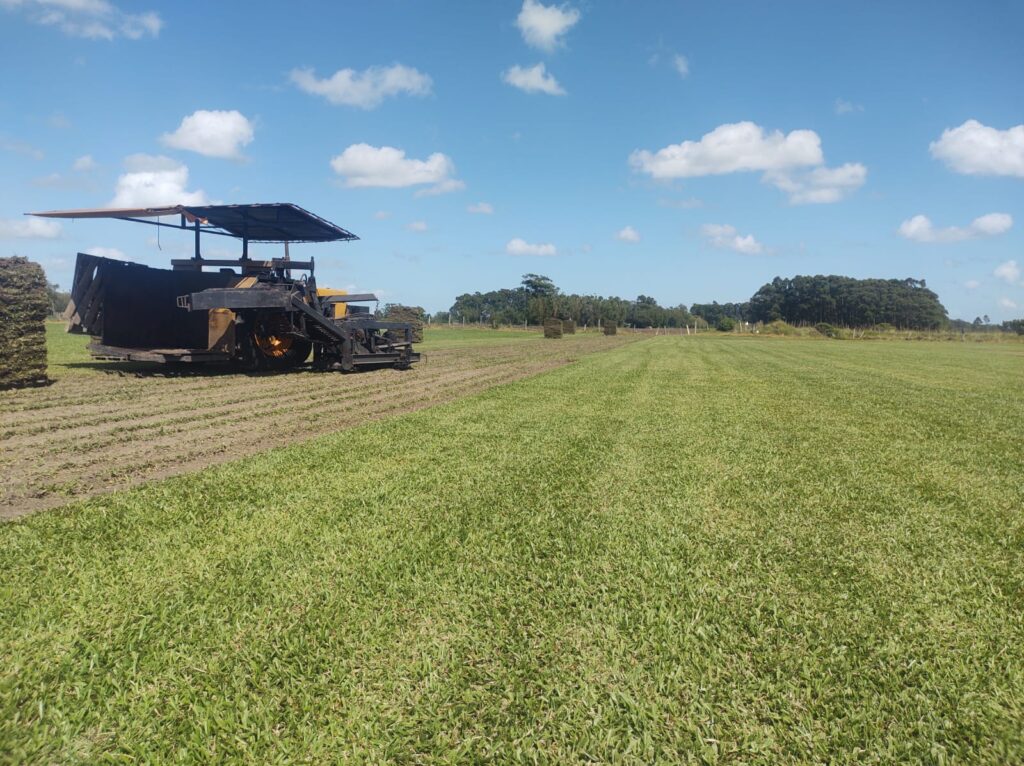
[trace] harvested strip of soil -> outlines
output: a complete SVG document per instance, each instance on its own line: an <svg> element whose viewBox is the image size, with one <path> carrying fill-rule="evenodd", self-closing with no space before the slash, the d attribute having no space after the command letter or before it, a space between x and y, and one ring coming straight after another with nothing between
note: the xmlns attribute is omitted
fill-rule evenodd
<svg viewBox="0 0 1024 766"><path fill-rule="evenodd" d="M621 336L612 340L597 335L578 335L562 344L510 344L433 351L410 371L385 370L349 375L308 371L264 375L228 374L166 376L159 367L144 375L123 374L115 364L101 372L67 375L48 388L0 392L0 473L9 478L0 489L0 518L10 518L159 478L176 475L386 417L439 404L564 365L588 353L609 349L632 339Z"/></svg>

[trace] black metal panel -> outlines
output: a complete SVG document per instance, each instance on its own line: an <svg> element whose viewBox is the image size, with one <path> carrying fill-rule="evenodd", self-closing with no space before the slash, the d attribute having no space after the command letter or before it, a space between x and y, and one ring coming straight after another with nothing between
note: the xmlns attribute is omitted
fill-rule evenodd
<svg viewBox="0 0 1024 766"><path fill-rule="evenodd" d="M183 294L226 285L237 277L228 274L164 270L108 259L100 259L97 279L102 279L103 323L102 344L109 346L136 348L182 348L205 349L208 345L208 315L204 312L187 312L177 307L177 297Z"/></svg>
<svg viewBox="0 0 1024 766"><path fill-rule="evenodd" d="M224 288L210 289L188 295L191 311L206 310L218 308L239 309L274 308L292 310L292 293L289 289L255 287L251 288Z"/></svg>

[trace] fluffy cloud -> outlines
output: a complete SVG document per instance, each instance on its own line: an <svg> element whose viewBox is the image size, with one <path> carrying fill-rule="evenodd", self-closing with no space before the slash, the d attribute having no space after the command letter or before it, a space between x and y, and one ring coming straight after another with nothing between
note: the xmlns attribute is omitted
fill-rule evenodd
<svg viewBox="0 0 1024 766"><path fill-rule="evenodd" d="M420 233L428 231L428 224L424 221L414 221L406 225L405 228L410 231Z"/></svg>
<svg viewBox="0 0 1024 766"><path fill-rule="evenodd" d="M974 290L980 287L981 283L977 280L972 280L965 281L964 287L969 290Z"/></svg>
<svg viewBox="0 0 1024 766"><path fill-rule="evenodd" d="M972 119L953 129L946 129L938 140L931 143L929 148L933 157L942 161L951 169L962 174L1024 177L1024 124L1004 130L988 127Z"/></svg>
<svg viewBox="0 0 1024 766"><path fill-rule="evenodd" d="M62 233L62 226L56 221L30 217L22 219L16 219L0 220L0 239L53 239L59 237Z"/></svg>
<svg viewBox="0 0 1024 766"><path fill-rule="evenodd" d="M84 155L75 160L72 166L73 170L79 172L90 172L98 168L98 165L91 155Z"/></svg>
<svg viewBox="0 0 1024 766"><path fill-rule="evenodd" d="M675 54L672 60L673 67L680 76L680 77L685 78L689 75L689 63L687 57L681 54Z"/></svg>
<svg viewBox="0 0 1024 766"><path fill-rule="evenodd" d="M566 6L546 6L534 0L525 0L516 20L516 24L527 44L550 52L562 43L562 37L580 20L580 11Z"/></svg>
<svg viewBox="0 0 1024 766"><path fill-rule="evenodd" d="M1022 272L1020 268L1015 260L1008 260L997 267L993 273L996 277L1010 284L1017 284L1020 280Z"/></svg>
<svg viewBox="0 0 1024 766"><path fill-rule="evenodd" d="M331 160L331 166L336 173L344 177L346 186L352 188L370 187L399 188L421 185L431 185L431 192L442 193L464 188L464 183L451 177L455 171L454 162L444 153L433 153L425 160L407 158L403 150L388 146L376 147L363 143L351 145Z"/></svg>
<svg viewBox="0 0 1024 766"><path fill-rule="evenodd" d="M384 210L379 210L374 213L374 218L377 220L386 220L392 217L392 212Z"/></svg>
<svg viewBox="0 0 1024 766"><path fill-rule="evenodd" d="M489 215L494 213L494 207L490 203L481 201L481 202L469 205L467 208L468 213Z"/></svg>
<svg viewBox="0 0 1024 766"><path fill-rule="evenodd" d="M138 39L146 36L157 37L163 26L162 18L156 12L126 13L106 0L0 0L0 6L9 10L22 12L30 22L57 27L67 36L91 39L112 40L119 37Z"/></svg>
<svg viewBox="0 0 1024 766"><path fill-rule="evenodd" d="M254 130L251 122L237 110L221 111L199 110L184 118L175 132L163 134L160 141L167 147L195 152L208 157L231 159L243 159L242 148L248 145L254 139Z"/></svg>
<svg viewBox="0 0 1024 766"><path fill-rule="evenodd" d="M764 252L764 246L755 239L753 235L740 236L734 226L722 224L707 224L701 227L701 232L711 246L721 249L729 249L742 254L751 255L757 255Z"/></svg>
<svg viewBox="0 0 1024 766"><path fill-rule="evenodd" d="M656 179L669 179L718 175L744 171L768 171L820 165L824 162L820 139L813 130L796 130L786 134L776 131L768 133L761 127L750 121L719 126L698 141L688 141L668 146L653 153L646 150L635 150L629 158L634 169L648 174Z"/></svg>
<svg viewBox="0 0 1024 766"><path fill-rule="evenodd" d="M290 75L291 81L305 92L325 97L331 104L353 106L368 110L376 108L386 98L404 94L419 96L429 95L432 88L432 78L416 69L396 63L390 66L373 66L361 72L348 68L337 71L330 78L318 79L312 69L293 69Z"/></svg>
<svg viewBox="0 0 1024 766"><path fill-rule="evenodd" d="M114 198L109 203L111 207L156 207L175 204L194 205L207 204L208 200L204 191L187 191L189 172L187 166L168 157L137 154L125 158L125 173L119 176L116 186Z"/></svg>
<svg viewBox="0 0 1024 766"><path fill-rule="evenodd" d="M92 246L83 251L84 253L117 260L128 260L123 251L116 248L111 248L99 246Z"/></svg>
<svg viewBox="0 0 1024 766"><path fill-rule="evenodd" d="M789 194L790 204L817 204L837 202L863 185L867 176L867 168L859 163L847 163L836 168L820 167L807 171L771 171L765 174L764 180Z"/></svg>
<svg viewBox="0 0 1024 766"><path fill-rule="evenodd" d="M961 241L1002 234L1009 230L1014 222L1011 215L1003 213L991 213L974 219L968 227L953 226L940 229L935 229L931 221L926 215L917 215L903 222L897 232L904 238L919 242L934 243L943 243Z"/></svg>
<svg viewBox="0 0 1024 766"><path fill-rule="evenodd" d="M520 238L514 238L507 243L506 248L507 254L514 256L553 256L557 255L557 248L551 243L535 244L529 243Z"/></svg>
<svg viewBox="0 0 1024 766"><path fill-rule="evenodd" d="M1008 310L1015 310L1018 308L1018 304L1014 301L1006 297L999 298L998 305L1002 308Z"/></svg>
<svg viewBox="0 0 1024 766"><path fill-rule="evenodd" d="M620 240L620 241L632 243L639 242L641 238L639 232L634 227L627 225L616 233L616 239Z"/></svg>
<svg viewBox="0 0 1024 766"><path fill-rule="evenodd" d="M528 69L515 65L504 72L502 76L503 81L528 93L534 93L538 92L550 95L565 95L566 91L561 87L553 75L546 72L545 63L539 63Z"/></svg>

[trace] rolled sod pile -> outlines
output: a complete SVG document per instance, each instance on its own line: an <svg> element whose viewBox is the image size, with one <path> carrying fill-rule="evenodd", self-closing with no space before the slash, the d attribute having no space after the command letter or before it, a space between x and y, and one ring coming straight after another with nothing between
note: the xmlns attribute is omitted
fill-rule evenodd
<svg viewBox="0 0 1024 766"><path fill-rule="evenodd" d="M388 310L385 317L386 321L403 322L408 323L412 325L412 338L414 342L423 342L423 331L424 323L422 318L424 313L422 308L398 305L393 305Z"/></svg>
<svg viewBox="0 0 1024 766"><path fill-rule="evenodd" d="M567 335L576 333L576 326L574 320L570 319L562 320L562 332Z"/></svg>
<svg viewBox="0 0 1024 766"><path fill-rule="evenodd" d="M609 336L617 334L617 323L614 321L605 320L602 323L604 335Z"/></svg>
<svg viewBox="0 0 1024 766"><path fill-rule="evenodd" d="M45 320L49 313L50 306L47 294L45 274L40 266L23 257L0 258L0 389L46 383L46 363Z"/></svg>
<svg viewBox="0 0 1024 766"><path fill-rule="evenodd" d="M562 338L563 332L563 327L562 320L552 318L544 321L544 337L549 338L558 339Z"/></svg>

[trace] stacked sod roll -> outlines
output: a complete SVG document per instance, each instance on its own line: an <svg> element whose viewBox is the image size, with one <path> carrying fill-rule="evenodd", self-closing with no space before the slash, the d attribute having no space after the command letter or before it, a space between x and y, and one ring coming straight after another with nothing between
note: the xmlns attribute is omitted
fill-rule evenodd
<svg viewBox="0 0 1024 766"><path fill-rule="evenodd" d="M424 324L423 319L424 313L423 308L400 305L395 304L388 307L384 318L388 321L408 323L412 325L412 340L415 342L422 342Z"/></svg>
<svg viewBox="0 0 1024 766"><path fill-rule="evenodd" d="M609 336L617 334L617 322L610 320L603 320L602 324L604 335Z"/></svg>
<svg viewBox="0 0 1024 766"><path fill-rule="evenodd" d="M562 321L562 333L568 335L576 333L576 325L573 319L567 319Z"/></svg>
<svg viewBox="0 0 1024 766"><path fill-rule="evenodd" d="M0 388L44 384L46 380L46 362L45 321L50 309L45 275L41 267L25 258L15 257L0 258Z"/></svg>
<svg viewBox="0 0 1024 766"><path fill-rule="evenodd" d="M562 338L563 330L562 320L553 318L545 320L544 325L544 337L547 338L558 339Z"/></svg>

